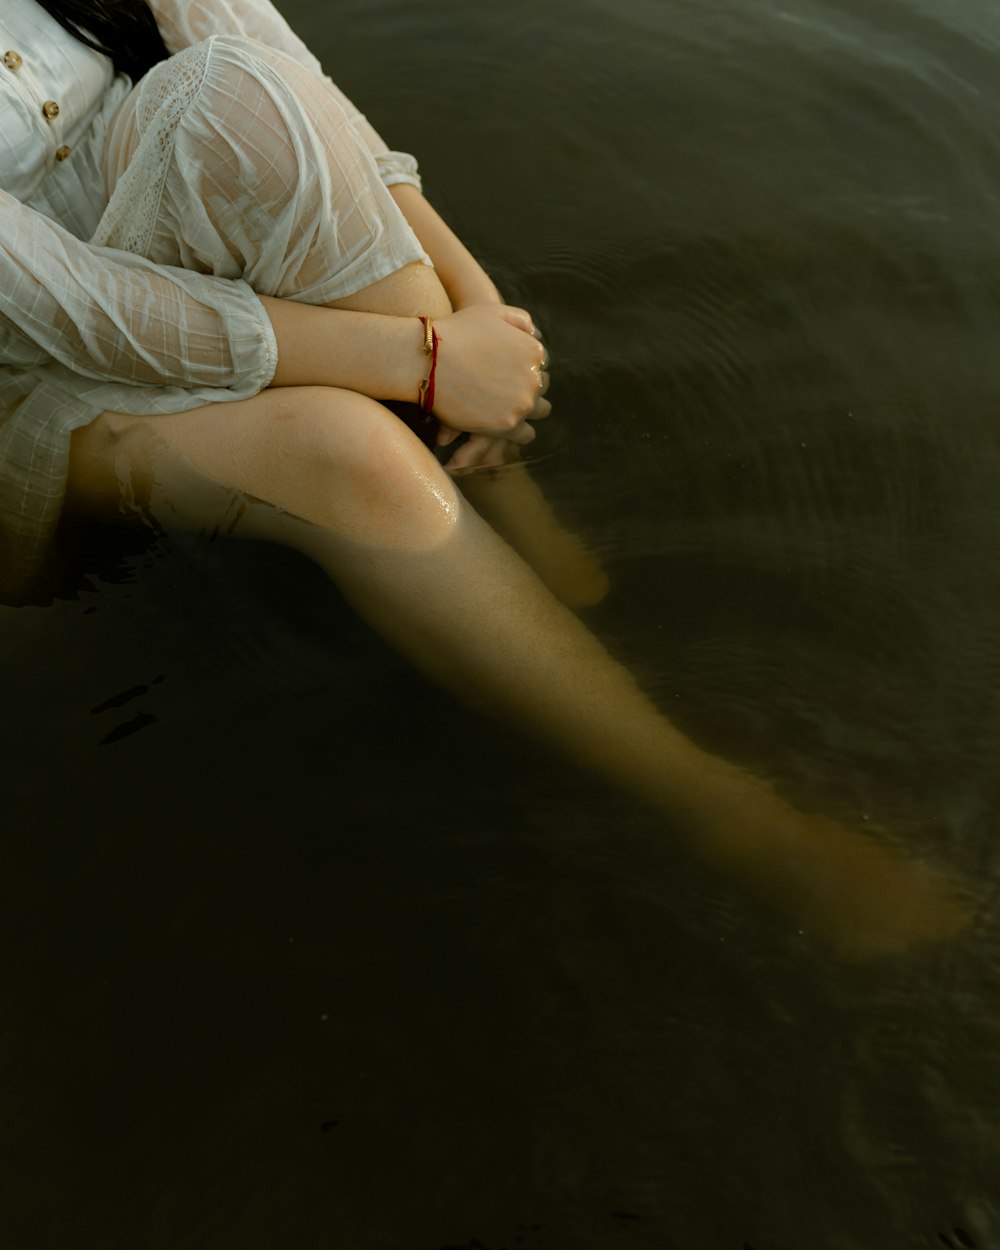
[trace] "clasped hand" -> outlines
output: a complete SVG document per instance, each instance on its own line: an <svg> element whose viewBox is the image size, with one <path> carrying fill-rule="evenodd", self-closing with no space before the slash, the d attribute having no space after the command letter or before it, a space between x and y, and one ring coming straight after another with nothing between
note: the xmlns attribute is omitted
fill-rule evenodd
<svg viewBox="0 0 1000 1250"><path fill-rule="evenodd" d="M528 312L502 304L484 303L469 306L434 321L440 340L434 412L443 427L439 445L446 445L461 433L469 433L481 451L484 441L500 440L505 444L529 444L536 436L531 422L546 417L552 408L544 396L548 386L547 357Z"/></svg>

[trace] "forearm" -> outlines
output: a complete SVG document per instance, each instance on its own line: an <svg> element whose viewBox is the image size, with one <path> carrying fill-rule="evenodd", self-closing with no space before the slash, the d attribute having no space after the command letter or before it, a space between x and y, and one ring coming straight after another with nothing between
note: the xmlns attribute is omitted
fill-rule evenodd
<svg viewBox="0 0 1000 1250"><path fill-rule="evenodd" d="M431 259L448 296L456 309L476 303L503 302L495 285L472 254L417 189L409 184L398 184L390 187L390 192Z"/></svg>
<svg viewBox="0 0 1000 1250"><path fill-rule="evenodd" d="M422 353L423 331L417 319L318 307L289 300L262 296L261 301L273 327L278 349L278 363L271 386L323 385L355 391L378 399L406 401L416 399L419 383L426 372L426 358Z"/></svg>
<svg viewBox="0 0 1000 1250"><path fill-rule="evenodd" d="M537 390L542 347L531 334L532 323L526 311L500 304L480 304L455 312L436 315L435 323L442 352L437 364L434 415L450 429L527 443L535 436L529 421L545 416L549 407ZM425 331L415 315L398 316L317 307L288 300L259 297L264 314L270 319L276 343L277 366L270 381L273 386L322 386L343 388L383 400L415 401L429 368L424 348Z"/></svg>

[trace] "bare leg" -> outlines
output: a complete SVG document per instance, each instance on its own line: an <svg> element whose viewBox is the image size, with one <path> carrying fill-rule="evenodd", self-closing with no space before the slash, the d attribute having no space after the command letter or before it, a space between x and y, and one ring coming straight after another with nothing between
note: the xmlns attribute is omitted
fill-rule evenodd
<svg viewBox="0 0 1000 1250"><path fill-rule="evenodd" d="M109 502L124 483L164 525L214 526L231 504L233 487L254 499L235 532L287 542L308 553L333 577L362 615L417 666L452 692L526 728L566 755L671 815L674 825L689 832L692 848L785 910L800 927L819 933L840 950L862 954L891 952L957 931L967 915L942 879L892 849L831 822L799 814L760 780L696 748L665 719L576 617L553 598L525 564L469 507L427 450L379 404L349 392L303 388L265 393L247 402L152 419L106 416L79 436L74 452L72 497L77 507Z"/></svg>
<svg viewBox="0 0 1000 1250"><path fill-rule="evenodd" d="M123 490L142 500L163 526L213 526L229 512L234 490L253 498L236 530L292 543L310 554L329 572L366 618L419 666L449 689L536 733L572 759L599 772L674 817L691 835L692 845L841 946L854 940L866 951L896 950L921 937L939 937L959 929L966 915L943 882L900 854L829 822L804 817L754 778L694 747L647 701L630 676L467 504L427 450L381 406L359 394L314 387L267 391L251 400L156 418L106 415L75 437L70 479L71 507L106 508ZM341 304L387 315L444 314L450 305L433 272L411 265ZM223 57L235 76L223 110L236 149L254 137L270 105L261 76L246 75L238 57ZM278 220L283 203L304 210L295 171L286 178L279 157L294 165L292 145L275 145L275 187L259 189L261 208ZM309 75L284 62L282 68L307 104L319 89ZM214 140L198 157L214 179L228 165ZM318 280L335 249L305 257ZM329 101L318 99L310 117L335 111ZM281 285L272 295L297 294Z"/></svg>
<svg viewBox="0 0 1000 1250"><path fill-rule="evenodd" d="M411 186L384 191L365 146L378 140L369 127L353 124L354 110L341 94L285 54L256 43L225 37L217 43L205 83L177 136L173 160L183 163L185 178L166 182L156 227L148 243L150 258L168 265L207 264L230 276L235 268L263 295L315 302L350 286L353 263L371 249L377 259L414 254L398 229L398 204L417 206L425 225L436 217ZM592 558L558 523L523 469L514 475L522 486L512 491L506 478L489 491L495 524L512 532L528 560L535 560L552 588L576 602L594 601L605 587ZM452 311L450 299L436 272L422 263L405 265L373 285L331 303L333 307L400 317L443 317ZM130 176L129 164L148 137L149 111L142 102L170 83L179 61L173 59L155 67L119 113L105 171L109 183ZM219 209L225 203L243 204L246 189L238 173L250 161L255 167L253 210L232 215ZM198 237L185 238L191 217L187 200L200 204ZM453 237L442 258L447 271L462 248ZM331 275L340 275L341 282L331 288Z"/></svg>
<svg viewBox="0 0 1000 1250"><path fill-rule="evenodd" d="M456 476L462 491L478 512L534 570L541 580L560 601L573 608L592 606L604 598L610 586L608 577L596 556L578 536L563 526L525 464L516 461L495 470L478 470Z"/></svg>
<svg viewBox="0 0 1000 1250"><path fill-rule="evenodd" d="M553 594L570 607L588 606L599 602L609 590L608 578L596 557L579 537L562 525L526 466L515 459L501 468L474 470L456 475L456 482L476 509L534 570ZM414 316L424 313L438 318L451 310L450 302L436 275L424 265L413 265L354 295L336 303L336 307L401 316Z"/></svg>

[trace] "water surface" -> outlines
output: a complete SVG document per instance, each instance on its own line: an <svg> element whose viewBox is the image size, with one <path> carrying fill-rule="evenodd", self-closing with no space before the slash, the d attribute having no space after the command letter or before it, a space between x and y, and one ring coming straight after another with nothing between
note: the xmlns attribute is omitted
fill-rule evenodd
<svg viewBox="0 0 1000 1250"><path fill-rule="evenodd" d="M700 742L775 779L802 802L852 820L864 813L984 885L981 925L964 941L874 968L839 967L739 892L694 870L658 821L593 780L449 704L357 624L318 571L285 551L178 537L135 546L105 537L80 558L92 576L76 598L0 616L7 863L4 1166L0 1175L0 1243L15 1250L446 1250L897 1250L1000 1246L996 774L1000 653L1000 270L1000 14L984 0L806 0L796 5L735 0L513 0L502 6L287 0L284 11L394 146L420 155L427 193L549 335L556 407L536 475L560 509L605 557L615 590L588 619L672 717Z"/></svg>

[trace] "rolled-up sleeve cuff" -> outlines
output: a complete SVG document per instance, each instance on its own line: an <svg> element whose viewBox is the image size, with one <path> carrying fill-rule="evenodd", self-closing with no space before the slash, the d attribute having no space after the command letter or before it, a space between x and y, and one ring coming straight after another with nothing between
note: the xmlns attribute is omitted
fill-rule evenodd
<svg viewBox="0 0 1000 1250"><path fill-rule="evenodd" d="M409 154L396 151L379 152L375 157L379 174L386 187L403 183L410 185L421 191L422 185L416 158Z"/></svg>
<svg viewBox="0 0 1000 1250"><path fill-rule="evenodd" d="M242 280L236 280L233 285L245 291L245 310L232 311L228 327L230 331L229 341L235 378L231 390L241 398L254 396L270 385L278 366L278 348L273 326L262 303L250 285Z"/></svg>

